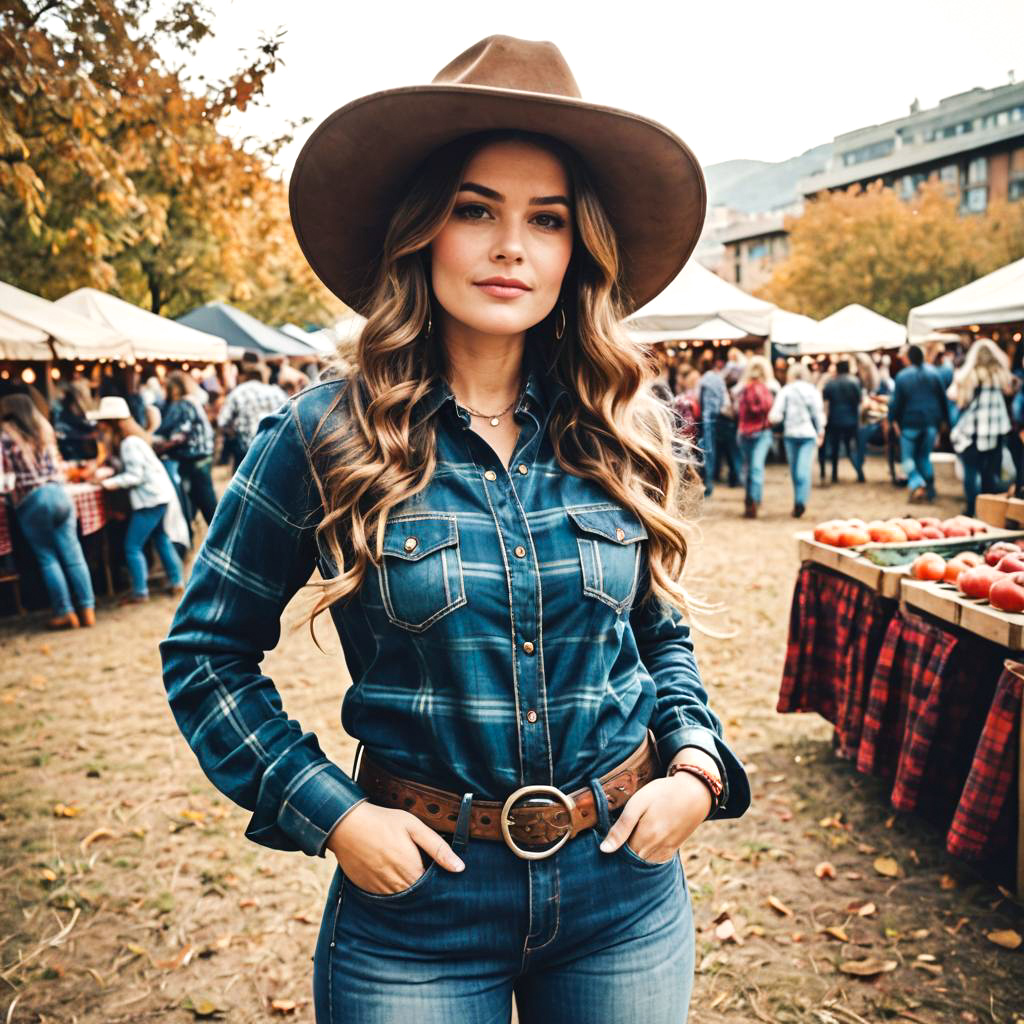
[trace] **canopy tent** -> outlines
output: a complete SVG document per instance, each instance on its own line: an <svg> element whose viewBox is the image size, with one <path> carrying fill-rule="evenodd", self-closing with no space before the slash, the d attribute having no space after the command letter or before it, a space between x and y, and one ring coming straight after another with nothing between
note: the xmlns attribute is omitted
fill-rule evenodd
<svg viewBox="0 0 1024 1024"><path fill-rule="evenodd" d="M807 316L779 309L773 313L769 339L772 344L783 350L786 355L797 355L814 351L819 329L819 322Z"/></svg>
<svg viewBox="0 0 1024 1024"><path fill-rule="evenodd" d="M666 341L736 340L749 337L748 332L718 317L712 318L689 329L672 331L636 329L627 321L627 331L633 340L640 343L646 343Z"/></svg>
<svg viewBox="0 0 1024 1024"><path fill-rule="evenodd" d="M0 359L35 361L44 361L52 359L53 355L48 342L49 337L46 332L0 313Z"/></svg>
<svg viewBox="0 0 1024 1024"><path fill-rule="evenodd" d="M325 356L333 354L336 348L333 331L330 327L314 331L306 331L294 324L288 322L279 329L290 337L307 345L317 354Z"/></svg>
<svg viewBox="0 0 1024 1024"><path fill-rule="evenodd" d="M645 332L647 341L671 341L680 337L679 332L690 330L717 318L742 332L738 337L753 335L763 337L768 336L771 326L771 316L776 307L770 303L752 296L714 274L692 259L665 290L626 321L627 330Z"/></svg>
<svg viewBox="0 0 1024 1024"><path fill-rule="evenodd" d="M801 346L801 354L827 354L869 352L885 348L898 348L906 342L906 329L902 325L858 304L850 304L818 322L815 339Z"/></svg>
<svg viewBox="0 0 1024 1024"><path fill-rule="evenodd" d="M125 335L107 326L101 325L55 303L0 281L0 312L8 322L13 321L28 340L23 339L19 344L26 344L35 339L37 344L41 333L49 340L48 352L44 355L40 346L29 359L129 359L133 357L131 342ZM26 358L21 356L10 355L6 358Z"/></svg>
<svg viewBox="0 0 1024 1024"><path fill-rule="evenodd" d="M203 362L222 362L228 359L227 346L223 339L150 312L111 295L89 288L81 288L57 300L56 304L130 338L135 359L161 359Z"/></svg>
<svg viewBox="0 0 1024 1024"><path fill-rule="evenodd" d="M916 340L931 331L954 328L1012 323L1024 321L1024 259L1021 259L920 306L911 309L908 319L908 327L911 337Z"/></svg>
<svg viewBox="0 0 1024 1024"><path fill-rule="evenodd" d="M247 313L221 302L213 302L193 310L175 319L178 323L220 337L229 345L262 355L279 356L310 356L314 350L306 343L291 338L286 334L261 322Z"/></svg>

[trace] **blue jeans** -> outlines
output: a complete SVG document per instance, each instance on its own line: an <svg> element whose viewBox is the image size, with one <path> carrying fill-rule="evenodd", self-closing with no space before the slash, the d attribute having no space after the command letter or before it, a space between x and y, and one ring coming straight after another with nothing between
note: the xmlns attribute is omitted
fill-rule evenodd
<svg viewBox="0 0 1024 1024"><path fill-rule="evenodd" d="M935 426L905 427L900 430L900 448L902 468L908 480L908 490L912 491L925 486L929 497L934 497L934 473L930 458L938 432Z"/></svg>
<svg viewBox="0 0 1024 1024"><path fill-rule="evenodd" d="M423 855L426 870L412 886L392 895L374 895L356 887L337 867L330 887L313 960L314 1007L316 1024L452 1024L496 1024L510 1020L513 992L521 1024L547 1024L553 1019L578 1024L683 1024L687 1018L694 971L695 946L691 903L681 860L676 855L662 865L642 860L624 845L612 854L601 853L597 846L622 808L609 816L602 789L592 780L600 823L582 832L549 858L531 861L518 858L502 841L454 836L452 844L467 866L463 872L451 873Z"/></svg>
<svg viewBox="0 0 1024 1024"><path fill-rule="evenodd" d="M703 458L703 468L702 473L704 484L704 496L711 496L714 488L714 481L716 450L715 439L715 419L701 419L701 437L700 442Z"/></svg>
<svg viewBox="0 0 1024 1024"><path fill-rule="evenodd" d="M981 493L997 493L1001 490L1002 444L1000 441L993 449L981 453L973 445L959 454L964 477L964 485L967 515L974 517L977 497Z"/></svg>
<svg viewBox="0 0 1024 1024"><path fill-rule="evenodd" d="M170 585L179 585L183 579L183 565L172 544L163 529L162 521L167 508L166 503L158 506L133 510L124 538L125 558L131 578L133 595L141 597L148 596L148 566L143 549L147 540L152 537L155 549L163 565Z"/></svg>
<svg viewBox="0 0 1024 1024"><path fill-rule="evenodd" d="M816 442L816 438L803 438L785 437L784 441L794 492L794 504L807 507L809 500Z"/></svg>
<svg viewBox="0 0 1024 1024"><path fill-rule="evenodd" d="M44 484L29 493L14 510L19 526L39 562L43 580L54 615L60 617L69 614L73 609L71 594L79 609L94 608L95 601L90 574L77 534L77 522L72 501L62 484L53 482Z"/></svg>
<svg viewBox="0 0 1024 1024"><path fill-rule="evenodd" d="M742 456L742 476L745 485L746 497L756 503L762 502L766 458L772 442L772 433L769 428L753 434L740 434L739 443Z"/></svg>

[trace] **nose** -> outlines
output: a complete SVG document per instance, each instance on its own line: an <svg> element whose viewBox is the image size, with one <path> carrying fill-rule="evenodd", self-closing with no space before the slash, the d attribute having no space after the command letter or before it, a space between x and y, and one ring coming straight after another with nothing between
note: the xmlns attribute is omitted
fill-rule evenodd
<svg viewBox="0 0 1024 1024"><path fill-rule="evenodd" d="M523 262L524 252L519 226L509 221L502 223L501 230L497 233L491 253L491 261L519 264Z"/></svg>

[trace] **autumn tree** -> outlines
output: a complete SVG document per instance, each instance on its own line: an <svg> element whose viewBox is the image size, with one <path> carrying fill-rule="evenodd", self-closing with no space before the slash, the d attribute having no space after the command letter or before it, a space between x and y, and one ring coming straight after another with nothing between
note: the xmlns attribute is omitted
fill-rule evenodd
<svg viewBox="0 0 1024 1024"><path fill-rule="evenodd" d="M175 315L213 298L231 301L269 319L329 320L345 308L320 285L302 257L289 226L284 184L273 174L273 160L289 134L270 140L233 139L224 128L226 117L258 100L267 79L281 63L282 36L263 37L238 69L221 80L200 84L160 55L167 52L185 60L211 31L211 12L198 0L176 0L172 7L146 0L12 1L0 11L0 278L53 299L83 284L107 290L155 311Z"/></svg>
<svg viewBox="0 0 1024 1024"><path fill-rule="evenodd" d="M959 215L956 200L940 182L925 182L910 201L903 201L892 189L879 182L823 194L808 201L802 215L785 220L789 238L789 255L758 294L784 308L820 319L851 303L859 303L899 322L905 321L910 310L1024 255L1024 203L995 202L985 214Z"/></svg>

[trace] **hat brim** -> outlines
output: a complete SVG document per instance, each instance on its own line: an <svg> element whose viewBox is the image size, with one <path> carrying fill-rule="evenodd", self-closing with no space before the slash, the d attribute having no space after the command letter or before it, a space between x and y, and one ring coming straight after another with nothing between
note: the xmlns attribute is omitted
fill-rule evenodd
<svg viewBox="0 0 1024 1024"><path fill-rule="evenodd" d="M625 111L560 96L476 86L430 85L393 89L361 98L337 110L320 124L300 152L290 181L289 202L293 227L304 255L322 282L358 313L367 315L370 293L389 218L408 187L413 171L432 151L461 136L484 131L511 129L548 134L572 147L584 161L618 237L623 266L622 280L629 314L647 303L676 277L697 244L705 216L706 189L699 163L684 142L661 124Z"/></svg>

